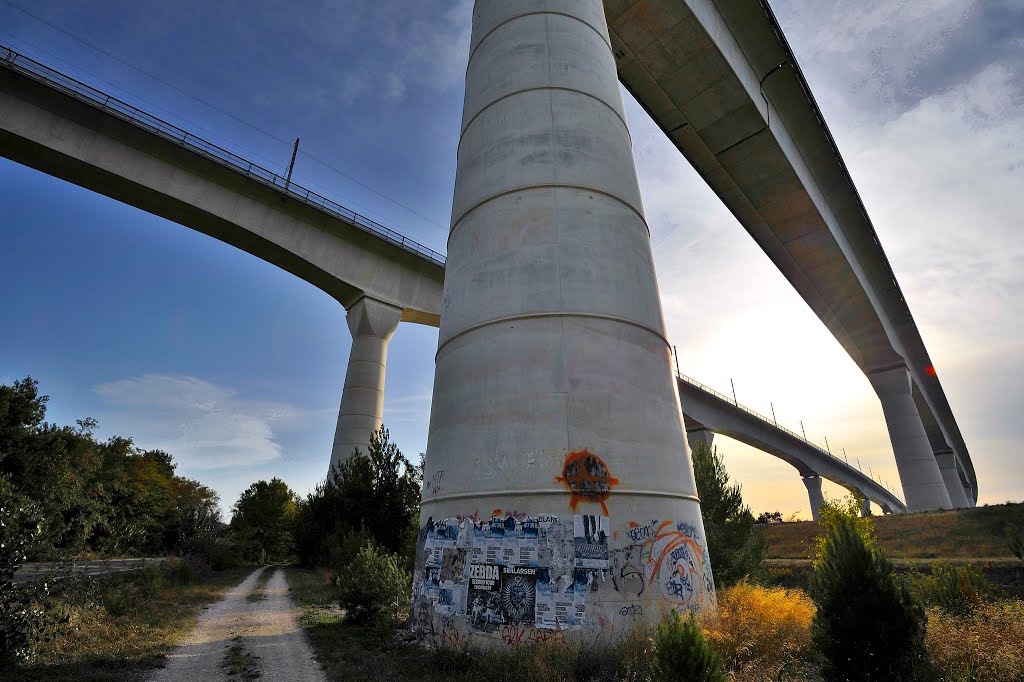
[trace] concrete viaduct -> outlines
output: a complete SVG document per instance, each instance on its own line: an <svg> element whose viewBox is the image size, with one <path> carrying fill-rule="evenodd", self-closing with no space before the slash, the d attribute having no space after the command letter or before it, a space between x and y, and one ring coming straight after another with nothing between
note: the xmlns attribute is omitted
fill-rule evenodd
<svg viewBox="0 0 1024 682"><path fill-rule="evenodd" d="M605 7L620 78L735 214L867 374L882 401L908 505L872 479L815 446L693 383L679 379L688 425L731 436L790 462L803 476L816 514L822 477L857 490L889 512L974 505L978 486L967 452L918 333L848 173L769 9L753 0L722 3L675 0L629 2L606 0ZM0 155L200 231L274 264L327 292L346 308L353 340L331 463L365 443L381 421L387 342L400 321L439 325L445 257L269 171L28 58L0 48Z"/></svg>

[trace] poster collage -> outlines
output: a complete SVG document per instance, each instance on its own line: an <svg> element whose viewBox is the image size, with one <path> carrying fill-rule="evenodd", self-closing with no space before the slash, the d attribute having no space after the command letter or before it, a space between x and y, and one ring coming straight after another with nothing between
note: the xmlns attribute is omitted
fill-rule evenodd
<svg viewBox="0 0 1024 682"><path fill-rule="evenodd" d="M428 519L423 530L423 563L416 573L413 589L414 601L432 602L435 614L464 616L472 630L485 633L493 632L506 623L549 629L576 629L586 625L586 595L609 567L609 519L600 515L576 515L571 519L560 520L557 516L543 514L536 517L524 516L493 517L482 521L450 519L435 521Z"/></svg>

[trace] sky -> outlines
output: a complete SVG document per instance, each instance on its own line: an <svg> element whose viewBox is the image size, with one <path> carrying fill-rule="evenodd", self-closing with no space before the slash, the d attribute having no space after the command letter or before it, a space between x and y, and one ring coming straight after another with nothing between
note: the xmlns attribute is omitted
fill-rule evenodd
<svg viewBox="0 0 1024 682"><path fill-rule="evenodd" d="M50 398L48 420L66 425L89 415L99 420L98 436L130 435L139 446L172 452L180 473L213 486L226 510L251 482L277 475L302 494L323 478L328 464L350 341L342 307L315 287L222 242L0 158L0 384L31 375ZM978 473L981 504L1024 499L1024 302L1024 0L772 0L772 4L868 210L936 367ZM293 179L443 253L450 216L472 3L466 0L316 0L302 3L182 0L172 3L0 0L0 42L277 171L286 168L295 137L302 139ZM683 372L727 394L733 381L739 401L824 444L895 487L899 481L880 405L867 380L786 280L628 93L623 91L669 333ZM414 460L425 450L437 329L403 323L389 347L384 421L402 450ZM792 466L724 437L714 440L752 510L810 517L806 491ZM826 495L843 492L826 481Z"/></svg>

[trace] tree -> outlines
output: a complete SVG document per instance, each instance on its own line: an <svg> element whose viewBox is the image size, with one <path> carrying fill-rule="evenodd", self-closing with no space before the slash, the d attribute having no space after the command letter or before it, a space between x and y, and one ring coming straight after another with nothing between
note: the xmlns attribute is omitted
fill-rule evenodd
<svg viewBox="0 0 1024 682"><path fill-rule="evenodd" d="M895 579L892 564L879 552L868 546L850 515L837 515L829 529L810 581L810 594L817 608L811 625L812 642L819 659L822 676L828 682L860 682L914 679L916 674L926 669L928 661L924 646L926 620L923 608L914 601L907 587Z"/></svg>
<svg viewBox="0 0 1024 682"><path fill-rule="evenodd" d="M365 455L358 449L301 503L296 527L296 546L300 560L306 565L321 565L348 562L367 540L390 552L402 555L406 564L410 566L415 548L422 475L419 467L412 464L390 440L388 430L382 426L372 437Z"/></svg>
<svg viewBox="0 0 1024 682"><path fill-rule="evenodd" d="M877 550L877 542L874 521L871 517L860 517L861 505L864 499L859 493L853 492L844 499L837 500L826 497L823 501L819 513L818 532L814 539L815 553L814 562L817 566L824 554L825 548L838 527L842 523L847 523L851 525L869 550Z"/></svg>
<svg viewBox="0 0 1024 682"><path fill-rule="evenodd" d="M283 560L292 553L294 548L292 531L297 510L298 496L280 479L274 478L270 481L258 481L243 492L233 507L230 527L234 541L246 560L256 562Z"/></svg>
<svg viewBox="0 0 1024 682"><path fill-rule="evenodd" d="M713 571L717 588L727 587L750 575L759 568L767 553L767 543L760 528L755 528L753 516L749 508L743 503L740 484L731 484L722 459L717 450L704 443L698 443L693 449L693 462L695 478Z"/></svg>

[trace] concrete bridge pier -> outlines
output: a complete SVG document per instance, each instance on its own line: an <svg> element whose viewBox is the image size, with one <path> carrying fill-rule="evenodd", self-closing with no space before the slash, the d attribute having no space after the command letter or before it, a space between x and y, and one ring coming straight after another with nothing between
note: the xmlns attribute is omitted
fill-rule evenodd
<svg viewBox="0 0 1024 682"><path fill-rule="evenodd" d="M869 372L868 377L881 402L905 496L907 507L911 511L952 508L949 491L933 452L923 423L913 398L910 373L904 364L897 367Z"/></svg>
<svg viewBox="0 0 1024 682"><path fill-rule="evenodd" d="M953 508L968 508L972 506L970 499L965 490L957 468L955 457L952 451L934 454L948 492Z"/></svg>
<svg viewBox="0 0 1024 682"><path fill-rule="evenodd" d="M371 436L382 424L387 346L402 316L402 309L374 299L364 297L347 309L347 321L353 340L347 368L330 465L331 472L351 456L354 449L359 448L365 453Z"/></svg>
<svg viewBox="0 0 1024 682"><path fill-rule="evenodd" d="M703 443L710 448L712 445L714 436L714 432L704 427L691 430L687 430L686 434L688 443L692 451L698 443Z"/></svg>
<svg viewBox="0 0 1024 682"><path fill-rule="evenodd" d="M802 478L804 484L808 491L811 511L813 520L817 522L820 518L820 511L824 501L822 490L822 478L819 476L806 476Z"/></svg>
<svg viewBox="0 0 1024 682"><path fill-rule="evenodd" d="M867 497L864 497L861 504L861 517L868 517L872 516L871 507L870 508L871 502Z"/></svg>

